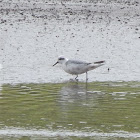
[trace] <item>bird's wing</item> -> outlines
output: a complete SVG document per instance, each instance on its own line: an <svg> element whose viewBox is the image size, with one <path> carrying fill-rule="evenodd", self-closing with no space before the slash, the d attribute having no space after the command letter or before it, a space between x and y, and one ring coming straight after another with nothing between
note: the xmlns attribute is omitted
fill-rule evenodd
<svg viewBox="0 0 140 140"><path fill-rule="evenodd" d="M92 63L83 62L85 61L73 60L68 60L66 63L66 65L73 64L79 64L88 65Z"/></svg>

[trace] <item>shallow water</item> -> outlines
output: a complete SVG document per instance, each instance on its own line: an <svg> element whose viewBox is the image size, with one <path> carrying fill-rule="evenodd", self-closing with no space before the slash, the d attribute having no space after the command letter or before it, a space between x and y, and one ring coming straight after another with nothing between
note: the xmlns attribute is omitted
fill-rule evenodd
<svg viewBox="0 0 140 140"><path fill-rule="evenodd" d="M139 119L140 113L140 86L140 82L97 82L85 84L86 83L67 82L63 83L54 84L50 83L46 84L21 84L15 85L5 84L1 86L0 97L0 139L17 139L22 138L22 140L31 139L39 140L40 139L66 139L100 139L140 139L140 123Z"/></svg>

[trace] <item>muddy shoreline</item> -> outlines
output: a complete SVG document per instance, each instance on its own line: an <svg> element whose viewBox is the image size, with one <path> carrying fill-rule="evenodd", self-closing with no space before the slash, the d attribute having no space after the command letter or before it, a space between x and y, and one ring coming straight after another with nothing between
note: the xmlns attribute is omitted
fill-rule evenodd
<svg viewBox="0 0 140 140"><path fill-rule="evenodd" d="M60 3L31 3L16 3L0 2L0 13L1 17L0 22L0 63L3 67L0 73L0 83L22 83L31 82L35 83L46 82L63 82L73 77L67 74L61 70L59 66L54 68L53 65L59 55L63 55L69 58L83 60L90 62L101 60L106 60L106 65L96 70L89 73L89 81L139 81L140 74L139 72L140 66L139 62L140 58L139 54L140 52L139 46L140 42L140 13L139 9L140 5L137 1L133 1L133 3L107 3L109 4L101 3ZM81 75L79 80L84 82L85 76ZM110 72L108 74L108 68L110 68Z"/></svg>

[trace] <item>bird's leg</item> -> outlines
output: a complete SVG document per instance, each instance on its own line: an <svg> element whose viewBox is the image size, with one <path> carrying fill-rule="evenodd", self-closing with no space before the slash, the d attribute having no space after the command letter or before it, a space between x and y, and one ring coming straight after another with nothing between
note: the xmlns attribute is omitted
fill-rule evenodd
<svg viewBox="0 0 140 140"><path fill-rule="evenodd" d="M86 83L88 80L88 73L86 71Z"/></svg>
<svg viewBox="0 0 140 140"><path fill-rule="evenodd" d="M78 81L78 78L77 80L78 76L78 74L75 78L76 81Z"/></svg>

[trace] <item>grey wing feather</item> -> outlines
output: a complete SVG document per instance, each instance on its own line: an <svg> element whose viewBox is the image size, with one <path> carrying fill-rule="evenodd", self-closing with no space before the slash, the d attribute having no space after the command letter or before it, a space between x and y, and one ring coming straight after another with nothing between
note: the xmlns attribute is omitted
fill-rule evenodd
<svg viewBox="0 0 140 140"><path fill-rule="evenodd" d="M83 62L85 61L72 60L68 60L66 63L66 65L71 64L84 64L88 65L92 63Z"/></svg>

